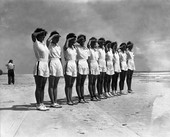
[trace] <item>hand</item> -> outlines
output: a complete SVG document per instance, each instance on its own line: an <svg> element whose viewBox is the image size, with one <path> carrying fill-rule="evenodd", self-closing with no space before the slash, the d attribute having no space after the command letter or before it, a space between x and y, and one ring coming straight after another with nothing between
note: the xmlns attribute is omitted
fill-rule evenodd
<svg viewBox="0 0 170 137"><path fill-rule="evenodd" d="M44 33L44 31L39 31L41 32L34 32L33 35L36 36L39 34Z"/></svg>
<svg viewBox="0 0 170 137"><path fill-rule="evenodd" d="M68 38L67 41L76 40L76 38L74 37L70 37L72 38Z"/></svg>

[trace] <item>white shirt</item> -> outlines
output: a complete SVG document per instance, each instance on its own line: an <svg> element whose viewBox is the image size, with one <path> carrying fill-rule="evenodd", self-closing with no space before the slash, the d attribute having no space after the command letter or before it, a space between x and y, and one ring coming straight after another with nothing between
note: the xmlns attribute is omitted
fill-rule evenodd
<svg viewBox="0 0 170 137"><path fill-rule="evenodd" d="M49 53L49 51L45 43L42 43L36 40L33 44L33 47L36 59L38 60L36 61L48 61Z"/></svg>
<svg viewBox="0 0 170 137"><path fill-rule="evenodd" d="M107 52L106 55L106 61L113 61L113 54L112 50L111 50Z"/></svg>
<svg viewBox="0 0 170 137"><path fill-rule="evenodd" d="M77 46L76 44L77 54L77 60L83 59L87 60L89 55L89 50L85 47L83 47L78 44Z"/></svg>
<svg viewBox="0 0 170 137"><path fill-rule="evenodd" d="M120 58L120 62L121 70L127 71L128 70L127 61L127 55L125 51L124 54L121 50L119 53Z"/></svg>
<svg viewBox="0 0 170 137"><path fill-rule="evenodd" d="M97 61L99 57L98 52L96 49L89 49L90 55L89 60L92 61Z"/></svg>
<svg viewBox="0 0 170 137"><path fill-rule="evenodd" d="M115 72L121 72L120 65L120 58L118 53L117 50L114 54L114 66Z"/></svg>
<svg viewBox="0 0 170 137"><path fill-rule="evenodd" d="M135 70L134 55L135 54L131 51L127 51L127 61L128 69L133 70Z"/></svg>
<svg viewBox="0 0 170 137"><path fill-rule="evenodd" d="M49 57L52 58L59 58L60 60L61 56L61 48L57 43L56 45L52 43L50 43L49 46L49 50L50 52Z"/></svg>
<svg viewBox="0 0 170 137"><path fill-rule="evenodd" d="M64 52L64 56L66 61L70 61L71 60L76 61L76 59L77 53L75 48L70 48L68 47Z"/></svg>
<svg viewBox="0 0 170 137"><path fill-rule="evenodd" d="M11 70L15 68L15 65L13 63L9 63L7 64L6 65L8 70Z"/></svg>
<svg viewBox="0 0 170 137"><path fill-rule="evenodd" d="M104 49L100 48L98 48L99 60L105 60L106 54Z"/></svg>

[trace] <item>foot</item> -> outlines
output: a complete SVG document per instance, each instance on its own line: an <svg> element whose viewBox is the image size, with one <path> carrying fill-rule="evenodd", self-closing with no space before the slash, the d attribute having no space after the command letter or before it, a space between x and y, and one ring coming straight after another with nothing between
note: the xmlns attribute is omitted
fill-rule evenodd
<svg viewBox="0 0 170 137"><path fill-rule="evenodd" d="M100 95L100 99L107 99L107 97L102 94Z"/></svg>
<svg viewBox="0 0 170 137"><path fill-rule="evenodd" d="M134 93L133 90L128 90L128 93Z"/></svg>
<svg viewBox="0 0 170 137"><path fill-rule="evenodd" d="M96 101L101 101L101 99L95 96L94 99L95 97Z"/></svg>
<svg viewBox="0 0 170 137"><path fill-rule="evenodd" d="M39 104L41 105L37 105L37 108L36 106L37 110L42 111L46 111L50 109L48 108L43 104Z"/></svg>
<svg viewBox="0 0 170 137"><path fill-rule="evenodd" d="M62 106L57 103L53 103L55 104L51 104L51 107L56 108L62 108Z"/></svg>
<svg viewBox="0 0 170 137"><path fill-rule="evenodd" d="M112 93L110 92L108 92L109 96L112 97L113 97Z"/></svg>
<svg viewBox="0 0 170 137"><path fill-rule="evenodd" d="M109 96L108 92L106 92L105 95L106 98L110 98L110 94Z"/></svg>
<svg viewBox="0 0 170 137"><path fill-rule="evenodd" d="M71 102L67 102L68 105L74 105L73 102L69 101Z"/></svg>
<svg viewBox="0 0 170 137"><path fill-rule="evenodd" d="M97 100L93 97L92 96L90 100L92 101L96 101Z"/></svg>
<svg viewBox="0 0 170 137"><path fill-rule="evenodd" d="M78 103L84 103L84 101L80 99L79 99Z"/></svg>
<svg viewBox="0 0 170 137"><path fill-rule="evenodd" d="M119 92L116 93L117 96L121 96L121 93Z"/></svg>
<svg viewBox="0 0 170 137"><path fill-rule="evenodd" d="M84 103L90 103L84 99L83 100Z"/></svg>

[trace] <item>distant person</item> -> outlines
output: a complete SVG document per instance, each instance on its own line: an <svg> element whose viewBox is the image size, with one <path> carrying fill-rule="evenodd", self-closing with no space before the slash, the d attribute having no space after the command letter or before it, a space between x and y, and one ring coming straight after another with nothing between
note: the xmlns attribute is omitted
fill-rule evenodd
<svg viewBox="0 0 170 137"><path fill-rule="evenodd" d="M129 41L127 44L127 63L128 67L127 76L126 80L128 89L128 93L131 93L132 91L131 85L132 83L132 79L133 73L135 69L134 54L132 50L133 48L133 43Z"/></svg>
<svg viewBox="0 0 170 137"><path fill-rule="evenodd" d="M89 103L85 100L84 95L84 85L86 78L89 73L89 69L87 61L89 55L89 51L87 47L85 47L86 36L81 34L77 38L77 44L76 42L75 47L77 51L77 66L78 70L76 82L76 90L78 95L78 99L79 103Z"/></svg>
<svg viewBox="0 0 170 137"><path fill-rule="evenodd" d="M121 95L125 95L128 93L123 92L124 88L124 85L125 79L127 75L128 66L127 65L127 60L126 47L126 43L122 43L120 46L120 50L119 54L120 58L120 68L121 66L120 79L119 83L120 93Z"/></svg>
<svg viewBox="0 0 170 137"><path fill-rule="evenodd" d="M114 42L110 45L112 46L113 54L113 59L114 57L113 62L115 72L113 76L112 74L112 85L111 86L112 90L112 94L116 96L116 95L120 95L118 91L117 92L118 79L121 71L120 64L120 59L118 51L117 42Z"/></svg>
<svg viewBox="0 0 170 137"><path fill-rule="evenodd" d="M61 108L62 106L57 103L57 88L60 77L64 76L63 75L63 68L61 62L61 48L58 44L59 40L61 36L60 35L57 31L52 31L48 39L47 40L47 45L49 49L50 53L49 58L49 69L50 73L49 80L49 85L48 89L49 95L51 102L51 107L57 108Z"/></svg>
<svg viewBox="0 0 170 137"><path fill-rule="evenodd" d="M98 61L99 55L98 57L97 44L97 39L95 37L91 37L93 38L90 38L88 43L87 46L89 49L89 59L88 57L89 70L90 70L88 78L88 89L90 93L91 101L97 101L101 100L96 96L96 84L97 78L100 73Z"/></svg>
<svg viewBox="0 0 170 137"><path fill-rule="evenodd" d="M99 44L98 48L98 52L99 56L98 60L100 73L98 76L97 83L97 87L99 98L104 99L108 98L105 96L104 97L103 90L104 86L104 82L106 71L106 59L105 61L106 54L104 45L105 43L105 39L103 38L99 38L98 41L98 46Z"/></svg>
<svg viewBox="0 0 170 137"><path fill-rule="evenodd" d="M106 72L104 84L105 94L106 98L107 96L108 98L113 96L110 90L111 84L112 75L114 75L114 71L113 60L113 54L111 46L111 41L107 40L105 43L106 58Z"/></svg>
<svg viewBox="0 0 170 137"><path fill-rule="evenodd" d="M9 60L8 64L6 64L6 66L8 70L8 82L9 86L12 82L13 85L15 82L15 76L14 72L15 66L13 62L13 60Z"/></svg>
<svg viewBox="0 0 170 137"><path fill-rule="evenodd" d="M74 45L76 41L76 35L73 33L69 33L66 37L66 41L64 46L63 48L64 52L65 64L66 62L65 67L64 75L65 79L65 92L68 106L69 105L74 105L74 103L72 99L72 91L73 85L77 76L77 71L76 58L77 54L76 49Z"/></svg>
<svg viewBox="0 0 170 137"><path fill-rule="evenodd" d="M49 70L48 63L49 51L44 41L45 36L46 38L47 31L41 28L37 28L32 34L33 47L36 59L38 60L36 61L33 73L35 81L36 87L35 94L36 102L37 102L36 106L37 110L44 111L48 110L48 108L44 105L43 100L44 102L44 92L45 86L47 79L49 76Z"/></svg>

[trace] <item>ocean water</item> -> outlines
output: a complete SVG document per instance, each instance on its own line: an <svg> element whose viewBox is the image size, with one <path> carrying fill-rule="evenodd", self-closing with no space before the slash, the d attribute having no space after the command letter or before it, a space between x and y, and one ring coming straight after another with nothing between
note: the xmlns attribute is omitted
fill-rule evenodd
<svg viewBox="0 0 170 137"><path fill-rule="evenodd" d="M170 71L162 72L164 71L160 72L134 72L134 73L133 77L136 78L138 78L142 81L149 81L164 82L170 82Z"/></svg>

